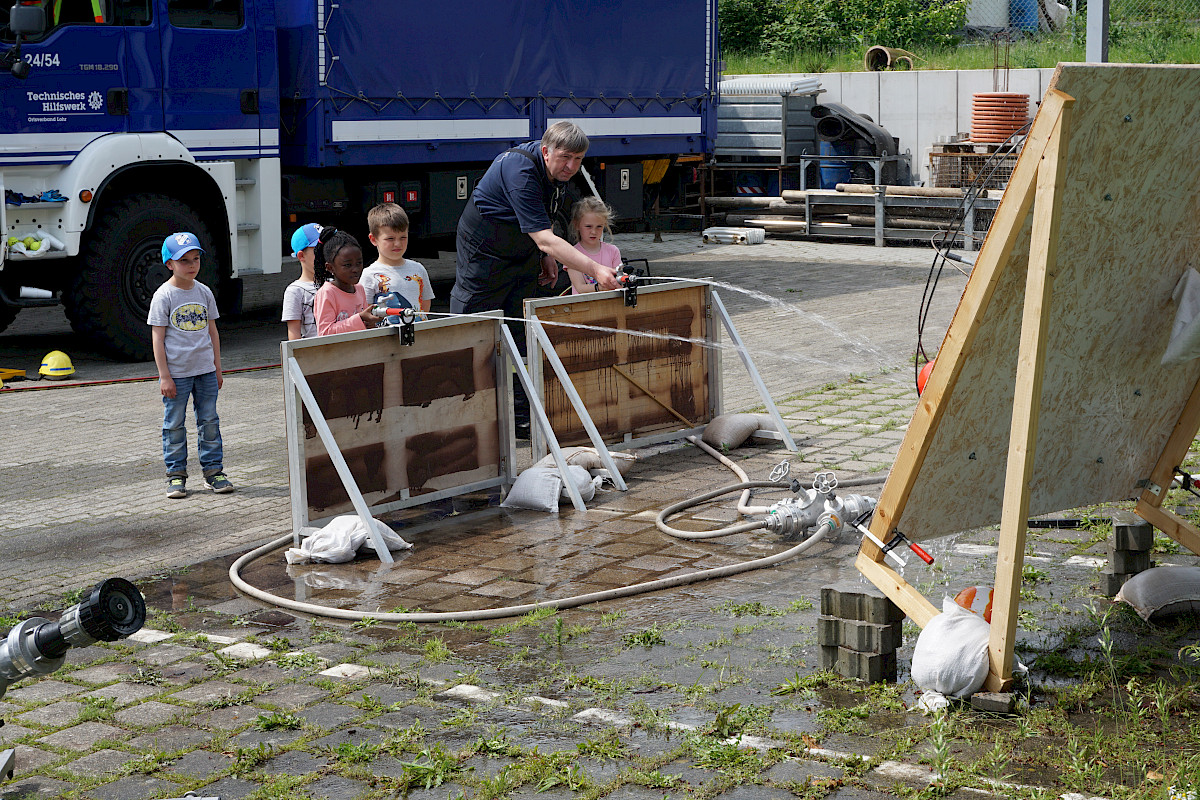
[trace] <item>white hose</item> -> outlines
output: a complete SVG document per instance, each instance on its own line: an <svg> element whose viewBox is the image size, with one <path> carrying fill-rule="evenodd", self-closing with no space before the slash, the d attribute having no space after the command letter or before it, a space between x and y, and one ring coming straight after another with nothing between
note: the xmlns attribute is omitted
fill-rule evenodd
<svg viewBox="0 0 1200 800"><path fill-rule="evenodd" d="M240 576L240 570L247 564L292 542L291 534L283 536L244 555L232 564L229 571L230 580L239 591L273 605L316 616L355 621L370 618L380 622L424 622L469 621L520 616L542 608L564 609L728 576L777 564L799 555L822 539L826 532L824 525L817 533L786 551L766 557L701 571L593 593L523 605L456 612L381 612L371 613L330 607L284 598L248 584Z"/></svg>
<svg viewBox="0 0 1200 800"><path fill-rule="evenodd" d="M819 542L832 530L832 522L825 521L815 533L793 547L771 556L608 590L530 604L455 612L366 612L329 607L279 596L253 586L241 578L240 571L250 562L293 543L292 535L288 534L244 554L230 566L229 577L234 587L242 593L276 606L320 617L357 621L369 618L383 623L469 621L520 616L544 608L565 609L728 576L775 565L799 556ZM713 455L742 478L742 482L673 504L662 511L656 519L656 526L668 535L685 539L702 539L751 531L766 526L764 521L742 523L715 531L697 532L680 531L665 525L666 518L683 509L731 491L744 489L743 500L748 497L750 488L788 488L781 483L748 481L744 472L734 463L695 437L687 437L691 442ZM744 502L740 499L738 511L742 512Z"/></svg>

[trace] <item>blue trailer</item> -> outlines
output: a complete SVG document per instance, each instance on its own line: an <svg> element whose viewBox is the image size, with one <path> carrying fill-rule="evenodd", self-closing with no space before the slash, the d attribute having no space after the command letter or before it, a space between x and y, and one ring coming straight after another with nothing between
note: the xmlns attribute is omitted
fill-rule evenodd
<svg viewBox="0 0 1200 800"><path fill-rule="evenodd" d="M242 276L280 272L291 229L316 220L364 234L366 209L391 199L407 208L415 247L446 242L475 183L495 155L514 144L540 137L547 126L563 118L577 122L593 140L585 165L620 216L641 218L646 187L657 185L671 166L711 154L716 128L716 0L511 0L503 3L460 0L439 5L391 0L18 0L0 34L0 183L7 200L0 208L3 259L0 271L0 331L23 305L62 302L74 328L117 358L146 359L151 356L145 317L151 295L167 275L158 255L163 235L180 228L197 232L209 256L201 279L216 289L223 307L236 307ZM22 299L22 286L54 292L51 299Z"/></svg>

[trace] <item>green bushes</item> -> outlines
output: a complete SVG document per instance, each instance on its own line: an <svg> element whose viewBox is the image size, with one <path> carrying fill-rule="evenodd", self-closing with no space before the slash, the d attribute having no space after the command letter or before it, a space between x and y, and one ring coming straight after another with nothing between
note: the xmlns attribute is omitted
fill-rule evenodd
<svg viewBox="0 0 1200 800"><path fill-rule="evenodd" d="M963 26L969 0L720 0L718 21L723 47L727 53L766 52L779 56L798 51L815 51L830 53L847 48L875 45L907 47L920 43L925 46L953 43L952 32Z"/></svg>

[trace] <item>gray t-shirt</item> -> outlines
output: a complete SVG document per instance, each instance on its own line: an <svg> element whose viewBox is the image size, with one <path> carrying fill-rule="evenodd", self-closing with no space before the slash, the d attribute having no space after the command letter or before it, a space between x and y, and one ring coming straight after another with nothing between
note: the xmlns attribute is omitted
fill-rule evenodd
<svg viewBox="0 0 1200 800"><path fill-rule="evenodd" d="M208 287L196 280L191 289L180 289L167 282L158 288L153 296L147 322L150 326L166 326L165 347L168 369L172 378L191 377L215 371L215 360L209 328L210 322L219 318L214 295Z"/></svg>
<svg viewBox="0 0 1200 800"><path fill-rule="evenodd" d="M311 281L299 279L289 285L285 290L283 301L282 321L300 320L301 324L301 338L311 338L317 336L317 327L314 314L314 304L315 294L321 286Z"/></svg>

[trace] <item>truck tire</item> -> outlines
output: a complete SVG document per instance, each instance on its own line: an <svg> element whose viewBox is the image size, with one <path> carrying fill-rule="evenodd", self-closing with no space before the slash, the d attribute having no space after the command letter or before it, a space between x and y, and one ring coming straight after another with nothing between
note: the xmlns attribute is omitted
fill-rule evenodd
<svg viewBox="0 0 1200 800"><path fill-rule="evenodd" d="M146 193L129 196L101 211L83 250L79 268L64 296L65 310L74 330L107 355L121 360L144 361L153 359L150 329L146 322L151 300L156 289L170 277L170 272L161 261L162 240L171 232L190 231L197 236L205 252L198 280L217 293L219 272L215 243L207 227L197 213L183 202L165 195Z"/></svg>

